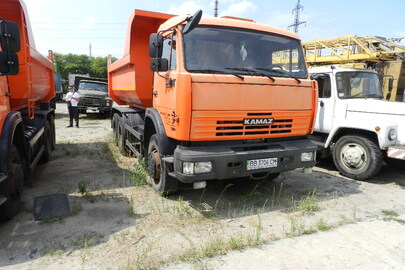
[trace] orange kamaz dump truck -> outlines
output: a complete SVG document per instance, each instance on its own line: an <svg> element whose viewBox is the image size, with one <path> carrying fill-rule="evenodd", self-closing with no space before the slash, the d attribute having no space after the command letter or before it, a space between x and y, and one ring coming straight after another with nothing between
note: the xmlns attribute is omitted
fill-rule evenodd
<svg viewBox="0 0 405 270"><path fill-rule="evenodd" d="M24 184L36 166L38 162L45 162L49 160L50 154L55 145L54 109L50 107L50 102L55 95L53 66L51 62L36 51L31 29L24 3L18 0L0 0L0 130L0 219L5 220L10 219L17 214L20 204L20 200Z"/></svg>
<svg viewBox="0 0 405 270"><path fill-rule="evenodd" d="M204 188L207 181L235 178L274 179L281 171L314 167L316 147L306 136L312 132L317 101L317 86L309 78L300 40L294 33L244 19L230 17L214 18L204 18L201 11L191 16L176 16L159 13L135 10L129 20L124 56L108 66L109 94L118 105L128 105L114 107L111 120L114 136L120 149L125 152L129 149L137 156L146 156L148 170L154 190L165 193L175 190L179 182L193 183L194 188Z"/></svg>

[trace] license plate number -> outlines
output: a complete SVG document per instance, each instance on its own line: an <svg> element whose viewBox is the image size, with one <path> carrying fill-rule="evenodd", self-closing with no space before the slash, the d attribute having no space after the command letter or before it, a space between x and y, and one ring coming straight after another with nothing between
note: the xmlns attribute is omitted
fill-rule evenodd
<svg viewBox="0 0 405 270"><path fill-rule="evenodd" d="M277 167L277 162L278 162L277 158L266 158L264 159L259 159L251 160L247 160L247 165L246 163L247 169L248 170L253 170L267 168L272 168Z"/></svg>

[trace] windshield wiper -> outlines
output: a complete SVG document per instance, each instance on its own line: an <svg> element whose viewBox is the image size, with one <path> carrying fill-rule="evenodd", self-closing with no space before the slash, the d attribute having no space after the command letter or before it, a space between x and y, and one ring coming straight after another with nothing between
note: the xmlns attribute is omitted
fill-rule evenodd
<svg viewBox="0 0 405 270"><path fill-rule="evenodd" d="M242 80L244 80L244 77L240 75L233 72L227 71L223 69L206 69L196 70L194 69L189 71L204 73L209 73L224 74L228 74L233 75L241 79Z"/></svg>
<svg viewBox="0 0 405 270"><path fill-rule="evenodd" d="M242 71L250 73L253 75L259 75L264 76L272 80L272 82L275 82L275 79L271 76L263 72L258 69L250 68L236 68L232 67L234 68L224 68L226 69Z"/></svg>
<svg viewBox="0 0 405 270"><path fill-rule="evenodd" d="M257 70L261 70L265 71L272 72L284 75L283 77L289 77L295 79L300 85L301 81L297 76L291 74L286 71L277 69L269 68L256 68Z"/></svg>

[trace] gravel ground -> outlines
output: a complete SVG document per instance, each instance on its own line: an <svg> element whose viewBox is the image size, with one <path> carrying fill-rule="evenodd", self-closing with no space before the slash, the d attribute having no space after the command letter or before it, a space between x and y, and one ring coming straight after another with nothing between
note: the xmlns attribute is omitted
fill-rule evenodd
<svg viewBox="0 0 405 270"><path fill-rule="evenodd" d="M57 103L56 128L57 144L50 161L37 167L30 184L24 191L22 211L11 221L0 224L0 269L350 269L404 269L405 261L405 181L404 170L384 165L380 174L365 183L340 176L329 162L314 168L313 174L305 174L300 170L283 173L274 182L241 181L210 183L205 190L194 190L187 187L177 194L164 198L155 193L145 182L146 178L144 168L137 159L120 155L113 141L109 118L92 112L80 116L80 128L67 128L67 116L66 104ZM33 202L35 197L56 193L67 193L72 214L63 218L35 222L33 216Z"/></svg>

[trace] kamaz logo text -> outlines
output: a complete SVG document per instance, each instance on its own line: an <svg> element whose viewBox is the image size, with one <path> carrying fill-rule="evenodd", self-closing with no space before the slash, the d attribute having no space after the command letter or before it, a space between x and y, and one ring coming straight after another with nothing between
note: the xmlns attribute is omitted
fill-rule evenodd
<svg viewBox="0 0 405 270"><path fill-rule="evenodd" d="M248 119L243 119L243 125L269 125L273 124L274 120L273 118L250 118Z"/></svg>

